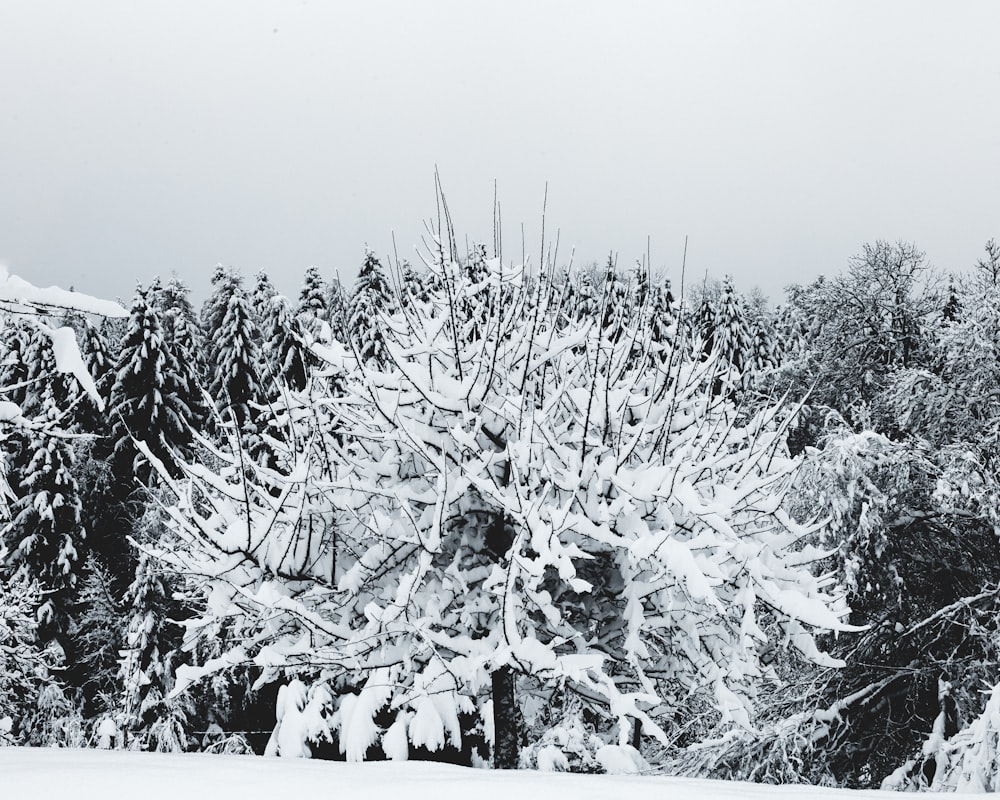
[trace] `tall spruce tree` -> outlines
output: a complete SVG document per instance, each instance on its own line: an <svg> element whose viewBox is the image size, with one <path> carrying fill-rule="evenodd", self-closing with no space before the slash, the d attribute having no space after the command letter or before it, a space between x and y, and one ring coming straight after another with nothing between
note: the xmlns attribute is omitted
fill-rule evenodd
<svg viewBox="0 0 1000 800"><path fill-rule="evenodd" d="M701 355L706 358L715 350L716 332L718 323L716 307L709 294L704 292L695 312L692 324L694 335L701 344L702 351Z"/></svg>
<svg viewBox="0 0 1000 800"><path fill-rule="evenodd" d="M51 389L46 389L42 401L41 418L48 427L34 431L28 440L27 450L31 455L17 488L18 498L12 506L12 519L3 529L3 558L5 571L37 584L42 592L42 601L37 612L40 637L43 641L60 638L66 629L69 607L80 569L80 560L86 533L81 522L81 506L76 483L71 471L75 457L70 442L51 432L59 425L61 414Z"/></svg>
<svg viewBox="0 0 1000 800"><path fill-rule="evenodd" d="M224 419L233 419L240 430L244 430L248 425L252 428L257 415L253 408L254 404L262 404L265 400L258 373L258 346L259 334L255 325L248 298L241 288L236 287L229 296L228 304L220 326L213 335L216 341L212 378L209 391Z"/></svg>
<svg viewBox="0 0 1000 800"><path fill-rule="evenodd" d="M348 334L350 313L350 303L348 294L338 278L333 278L328 285L327 303L329 320L331 328L331 333L334 339L342 344L349 344Z"/></svg>
<svg viewBox="0 0 1000 800"><path fill-rule="evenodd" d="M153 455L162 461L173 474L177 472L177 456L186 457L192 438L192 423L197 419L195 410L201 402L191 372L180 363L165 339L159 310L152 304L148 291L140 288L137 292L131 308L129 327L118 362L115 382L111 393L112 433L117 474L123 477L133 473L140 482L146 482L151 474L149 466L135 445L136 440L146 444Z"/></svg>
<svg viewBox="0 0 1000 800"><path fill-rule="evenodd" d="M379 322L380 315L389 312L393 306L393 299L391 290L379 260L372 251L368 250L352 292L349 322L350 335L357 348L358 355L362 362L372 361L381 366L385 364L388 358L385 346L385 340Z"/></svg>
<svg viewBox="0 0 1000 800"><path fill-rule="evenodd" d="M144 555L139 559L134 579L125 596L127 615L124 646L120 668L124 693L122 703L129 747L135 749L167 751L185 750L190 705L186 698L170 699L169 694L173 687L172 664L175 649L180 645L179 631L167 621L180 613L171 599L172 591L160 567L153 559Z"/></svg>
<svg viewBox="0 0 1000 800"><path fill-rule="evenodd" d="M190 288L175 275L163 287L155 298L156 304L161 313L164 339L181 367L187 375L192 388L196 386L199 376L203 371L205 343L200 324L190 299ZM199 401L199 412L204 413L205 409Z"/></svg>
<svg viewBox="0 0 1000 800"><path fill-rule="evenodd" d="M273 398L279 397L284 386L300 392L306 388L308 378L307 355L303 346L303 339L298 317L292 313L288 299L280 295L275 295L272 299L272 309L269 315L269 323L264 350L265 376L269 385L268 395Z"/></svg>
<svg viewBox="0 0 1000 800"><path fill-rule="evenodd" d="M75 447L76 459L74 470L89 532L88 545L92 562L85 571L83 592L97 591L107 577L112 596L117 598L127 585L131 571L131 557L128 536L131 530L131 517L128 500L134 488L131 481L122 481L113 468L114 441L111 396L115 381L117 357L113 355L105 334L106 326L96 327L85 319L81 336L81 351L89 373L94 377L97 389L104 403L104 410L100 410L89 395L84 395L75 408L74 425L78 431L92 435L78 440ZM74 625L86 625L86 621L78 620Z"/></svg>
<svg viewBox="0 0 1000 800"><path fill-rule="evenodd" d="M256 324L261 331L269 330L270 318L273 311L272 304L273 299L278 293L268 274L261 269L255 275L254 286L250 294L250 302Z"/></svg>
<svg viewBox="0 0 1000 800"><path fill-rule="evenodd" d="M225 268L221 264L216 266L211 279L212 291L201 308L200 321L205 343L205 358L203 364L202 385L211 386L215 378L219 357L218 351L222 346L220 332L234 292L242 291L242 278L233 268Z"/></svg>
<svg viewBox="0 0 1000 800"><path fill-rule="evenodd" d="M723 283L715 318L713 349L727 363L741 373L746 369L750 362L753 345L753 339L742 299L733 287L731 278L727 275Z"/></svg>
<svg viewBox="0 0 1000 800"><path fill-rule="evenodd" d="M318 336L323 324L328 319L329 309L327 301L328 291L325 282L321 276L317 267L309 266L305 273L295 310L295 314L303 330L314 336Z"/></svg>

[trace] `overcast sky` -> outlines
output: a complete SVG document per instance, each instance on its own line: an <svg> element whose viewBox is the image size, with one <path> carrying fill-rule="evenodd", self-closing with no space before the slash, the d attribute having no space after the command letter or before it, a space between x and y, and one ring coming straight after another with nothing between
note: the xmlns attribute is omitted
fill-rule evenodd
<svg viewBox="0 0 1000 800"><path fill-rule="evenodd" d="M282 292L295 293L308 264L352 281L367 245L386 257L395 235L401 257L410 257L434 208L433 173L438 166L460 239L491 241L494 179L502 205L505 257L520 259L522 221L530 256L538 261L543 194L548 181L547 234L560 230L560 262L575 248L577 263L603 259L612 251L624 266L643 256L650 236L653 266L678 277L685 234L689 237L688 276L733 274L740 289L758 285L777 300L784 285L838 272L863 244L876 238L914 240L941 269L967 270L988 238L1000 236L1000 2L979 2L746 2L348 2L1 0L0 5L0 261L38 285L58 284L106 297L130 296L136 283L175 270L202 296L215 263L269 271Z"/></svg>

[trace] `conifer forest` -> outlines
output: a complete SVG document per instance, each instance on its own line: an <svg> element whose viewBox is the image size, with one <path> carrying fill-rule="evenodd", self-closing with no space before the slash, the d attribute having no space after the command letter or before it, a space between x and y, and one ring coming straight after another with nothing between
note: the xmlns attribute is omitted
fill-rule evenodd
<svg viewBox="0 0 1000 800"><path fill-rule="evenodd" d="M309 267L296 297L280 295L268 275L218 266L206 301L195 304L182 276L161 276L119 305L2 276L0 379L0 744L175 752L246 753L339 760L423 759L483 767L657 774L899 790L1000 789L1000 246L992 241L963 273L936 270L914 243L879 241L862 244L840 271L771 298L735 290L733 281L658 273L648 263L565 266L545 253L521 266L495 244L461 246L445 215L416 264L366 253L351 286Z"/></svg>

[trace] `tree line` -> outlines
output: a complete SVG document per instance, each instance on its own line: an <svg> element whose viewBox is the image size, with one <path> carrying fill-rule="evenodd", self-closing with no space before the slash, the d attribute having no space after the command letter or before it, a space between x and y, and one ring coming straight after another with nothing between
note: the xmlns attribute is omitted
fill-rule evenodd
<svg viewBox="0 0 1000 800"><path fill-rule="evenodd" d="M997 454L1000 249L993 242L967 274L944 275L911 243L869 243L840 275L789 288L779 307L736 291L730 279L677 287L644 266L510 266L478 245L462 255L444 229L419 269L367 255L350 290L309 268L294 302L280 295L263 272L249 286L236 270L217 267L208 299L197 311L179 278L138 288L126 319L41 310L4 313L3 438L8 504L0 554L0 741L350 758L444 758L461 763L593 771L642 770L769 781L944 789L994 786L996 765L997 675ZM57 369L53 329L72 328L95 391Z"/></svg>

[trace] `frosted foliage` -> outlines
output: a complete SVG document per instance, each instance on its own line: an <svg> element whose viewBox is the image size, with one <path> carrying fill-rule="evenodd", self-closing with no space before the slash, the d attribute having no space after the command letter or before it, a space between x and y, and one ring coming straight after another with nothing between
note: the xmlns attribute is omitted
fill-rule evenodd
<svg viewBox="0 0 1000 800"><path fill-rule="evenodd" d="M582 721L579 704L575 704L557 723L547 728L539 739L521 752L520 766L524 768L551 771L633 773L651 769L639 753L630 745L609 745Z"/></svg>
<svg viewBox="0 0 1000 800"><path fill-rule="evenodd" d="M311 756L310 743L330 738L324 717L331 701L329 693L322 684L310 690L297 678L279 689L276 706L276 725L265 751L265 755L289 757L307 757Z"/></svg>
<svg viewBox="0 0 1000 800"><path fill-rule="evenodd" d="M0 581L0 745L18 744L20 723L33 709L41 687L49 681L48 671L49 659L40 649L36 637L35 609L39 602L38 588L19 580Z"/></svg>
<svg viewBox="0 0 1000 800"><path fill-rule="evenodd" d="M74 452L67 442L40 429L26 442L30 458L19 482L18 499L11 505L12 519L0 528L0 558L5 569L30 582L37 582L45 596L38 607L37 616L43 639L49 639L62 628L70 593L77 581L79 554L77 547L86 539L86 533L81 524L81 505L76 481L72 473ZM51 396L47 394L43 402L43 419L53 426L57 423L59 413Z"/></svg>
<svg viewBox="0 0 1000 800"><path fill-rule="evenodd" d="M923 749L923 756L932 756L933 777L928 785L923 772L913 769L918 762L910 761L903 765L884 780L881 788L891 790L929 789L935 791L976 792L996 792L1000 787L1000 684L991 688L984 710L972 722L946 741L942 734L942 719L938 720Z"/></svg>
<svg viewBox="0 0 1000 800"><path fill-rule="evenodd" d="M233 654L185 675L183 682L247 659L271 671L323 672L350 687L328 727L338 729L345 756L357 758L379 741L400 757L404 727L410 744L431 750L463 746L463 718L473 718L488 740L491 675L506 666L549 687L571 685L595 700L616 728L614 746L627 744L636 720L645 735L668 740L660 723L696 694L726 722L750 726L758 684L775 676L760 654L785 645L817 663L834 664L814 644L813 629L843 630L846 608L828 577L815 575L811 564L824 554L808 544L818 529L797 523L782 506L797 464L786 455L776 408L746 418L712 389L715 362L667 355L656 368L631 356L636 348L648 351L649 315L633 315L611 336L586 320L569 322L544 291L528 292L522 273L486 259L474 284L459 264L437 262L425 302L413 296L404 311L382 310L385 365L337 347L314 348L343 389L335 396L291 395L279 416L296 431L272 470L257 469L221 452L222 474L188 466L187 481L171 482L179 499L170 512L180 545L160 556L206 582L208 616L189 623L193 632L216 616L232 620Z"/></svg>
<svg viewBox="0 0 1000 800"><path fill-rule="evenodd" d="M840 551L839 562L844 585L856 594L884 599L896 596L902 581L885 568L882 558L891 526L905 522L913 513L915 495L933 484L931 476L938 471L917 447L903 446L871 431L856 434L847 432L830 437L822 451L812 451L798 479L797 494L799 503L813 511L820 509L829 516L829 542Z"/></svg>

